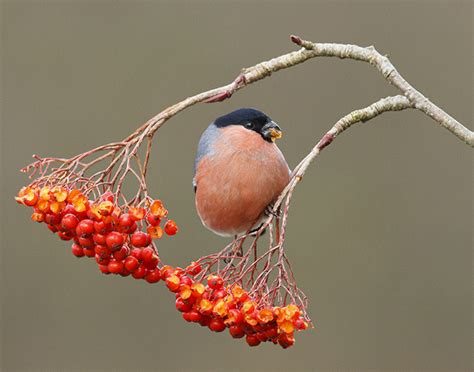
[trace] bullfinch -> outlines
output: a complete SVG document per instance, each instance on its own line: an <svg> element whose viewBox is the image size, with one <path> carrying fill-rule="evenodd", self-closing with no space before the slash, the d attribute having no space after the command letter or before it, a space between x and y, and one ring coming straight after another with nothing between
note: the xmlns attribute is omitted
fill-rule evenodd
<svg viewBox="0 0 474 372"><path fill-rule="evenodd" d="M195 201L197 212L204 226L220 236L237 236L255 229L265 217L265 209L274 202L289 182L290 178L290 170L284 156L274 142L282 136L281 129L272 119L262 112L252 108L242 108L218 118L204 131L200 139L195 160L193 184L195 193Z"/></svg>

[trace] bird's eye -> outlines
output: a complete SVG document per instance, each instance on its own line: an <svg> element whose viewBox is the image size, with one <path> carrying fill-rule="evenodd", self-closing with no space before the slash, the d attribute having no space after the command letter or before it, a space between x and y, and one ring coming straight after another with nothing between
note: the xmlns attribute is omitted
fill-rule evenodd
<svg viewBox="0 0 474 372"><path fill-rule="evenodd" d="M245 126L246 128L251 129L255 126L254 125L252 122L248 122L250 123L246 123Z"/></svg>

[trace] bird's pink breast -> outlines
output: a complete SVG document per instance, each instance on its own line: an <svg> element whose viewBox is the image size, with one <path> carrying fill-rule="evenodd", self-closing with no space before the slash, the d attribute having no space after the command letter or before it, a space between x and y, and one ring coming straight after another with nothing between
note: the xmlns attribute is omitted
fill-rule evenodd
<svg viewBox="0 0 474 372"><path fill-rule="evenodd" d="M243 233L253 227L260 219L266 207L276 199L289 181L289 168L282 154L276 145L266 141L257 133L246 129L241 126L231 126L221 129L221 136L213 143L211 154L203 157L197 166L195 178L196 186L196 207L203 224L208 228L221 235L233 235Z"/></svg>

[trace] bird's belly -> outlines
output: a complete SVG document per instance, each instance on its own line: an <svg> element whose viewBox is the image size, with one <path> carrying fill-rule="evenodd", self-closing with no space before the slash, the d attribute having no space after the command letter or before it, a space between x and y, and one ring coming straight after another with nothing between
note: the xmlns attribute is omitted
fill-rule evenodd
<svg viewBox="0 0 474 372"><path fill-rule="evenodd" d="M250 157L244 153L238 153L228 157L221 157L217 160L211 159L202 159L196 173L196 207L203 224L209 229L220 235L227 236L237 235L246 232L258 223L266 207L275 200L289 181L289 169L283 158L271 156L259 157Z"/></svg>

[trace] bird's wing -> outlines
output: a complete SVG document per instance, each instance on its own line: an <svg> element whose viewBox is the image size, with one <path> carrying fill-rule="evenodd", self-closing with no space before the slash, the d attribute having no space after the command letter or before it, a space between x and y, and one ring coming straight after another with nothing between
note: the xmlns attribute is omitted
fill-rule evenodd
<svg viewBox="0 0 474 372"><path fill-rule="evenodd" d="M202 158L212 153L212 145L219 135L219 130L213 122L202 134L199 142L194 164L194 172L192 184L193 184L194 192L197 190L197 186L195 178L196 172L198 165Z"/></svg>

